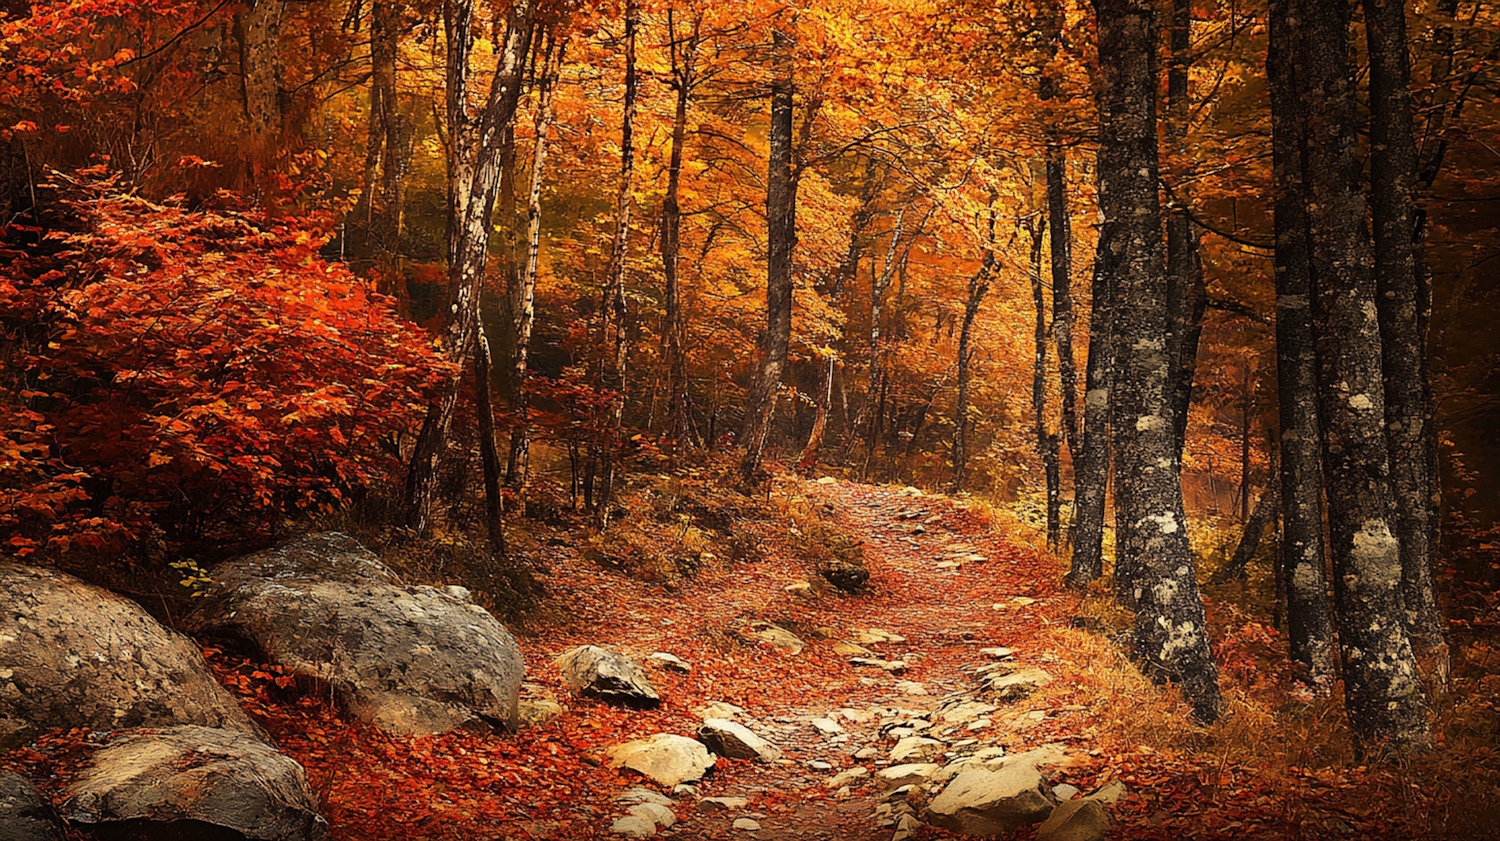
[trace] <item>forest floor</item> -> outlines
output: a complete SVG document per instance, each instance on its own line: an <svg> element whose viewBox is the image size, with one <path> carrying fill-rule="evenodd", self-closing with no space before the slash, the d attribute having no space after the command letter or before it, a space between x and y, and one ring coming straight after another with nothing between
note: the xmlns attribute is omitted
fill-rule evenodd
<svg viewBox="0 0 1500 841"><path fill-rule="evenodd" d="M997 529L983 506L903 488L778 477L768 498L784 514L755 524L765 553L752 561L715 560L688 580L649 583L583 559L582 547L537 534L538 544L556 547L547 578L554 609L520 638L528 669L527 696L553 696L568 708L560 718L516 735L462 732L427 738L394 738L346 720L331 701L228 652L211 653L211 663L290 754L303 762L339 841L426 839L605 839L626 807L615 798L645 778L609 767L604 754L611 745L661 732L695 735L704 705L723 701L745 709L740 719L786 752L780 764L721 759L690 795L668 792L677 821L662 838L887 841L894 833L871 774L854 780L843 796L827 779L860 765L874 772L888 764L881 720L924 714L952 692L979 693L974 669L989 660L981 648L1010 647L1019 663L1044 669L1054 679L1025 698L997 705L989 727L947 737L1018 751L1058 745L1067 759L1043 772L1086 793L1116 779L1132 792L1113 808L1113 838L1500 838L1500 810L1486 799L1495 778L1405 764L1363 765L1339 751L1337 705L1317 698L1284 715L1253 699L1255 692L1286 692L1286 677L1257 664L1241 638L1270 632L1212 604L1230 717L1207 731L1192 725L1176 693L1145 681L1111 639L1104 595L1082 596L1062 588L1060 562ZM581 643L607 646L644 663L652 652L668 652L693 664L690 674L651 668L649 676L663 700L658 709L634 710L573 696L561 684L554 657ZM817 576L796 546L817 527L860 539L871 578L869 592L852 597L821 586L800 597L786 587ZM908 662L904 675L854 665L834 648L874 628L905 640L864 645L882 658ZM773 622L806 642L795 656L758 642L745 631L754 622ZM745 797L744 808L710 812L697 806L697 797ZM845 732L825 735L811 721L833 719ZM738 817L758 821L758 832L731 828ZM917 839L953 837L923 825Z"/></svg>

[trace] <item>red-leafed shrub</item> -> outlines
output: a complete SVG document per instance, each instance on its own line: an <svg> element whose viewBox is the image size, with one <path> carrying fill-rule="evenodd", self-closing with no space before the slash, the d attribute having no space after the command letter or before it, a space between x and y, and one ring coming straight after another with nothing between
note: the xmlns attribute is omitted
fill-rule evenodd
<svg viewBox="0 0 1500 841"><path fill-rule="evenodd" d="M251 212L187 209L120 194L105 181L66 182L54 204L60 214L49 232L10 232L0 262L0 540L12 553L56 560L67 555L166 543L168 550L190 549L201 542L252 539L284 517L337 505L398 469L400 440L420 416L427 389L450 371L424 337L398 320L388 299L368 291L345 268L319 258L320 238L306 219L268 219Z"/></svg>

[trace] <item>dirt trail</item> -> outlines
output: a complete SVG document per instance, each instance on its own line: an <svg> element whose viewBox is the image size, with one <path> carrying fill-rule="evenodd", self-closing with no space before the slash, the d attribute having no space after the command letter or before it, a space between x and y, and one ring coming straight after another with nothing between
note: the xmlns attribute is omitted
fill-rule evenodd
<svg viewBox="0 0 1500 841"><path fill-rule="evenodd" d="M988 661L981 647L1010 646L1021 664L1046 666L1050 656L1038 647L1037 632L1060 620L1051 601L1058 596L1056 562L1000 538L952 500L891 487L783 481L777 491L816 505L827 525L863 539L872 592L856 598L827 593L807 602L787 593L785 586L811 573L794 558L778 558L705 577L675 598L643 592L625 593L630 609L592 614L599 606L591 599L579 599L579 614L588 631L551 639L533 655L532 675L548 675L546 660L576 643L591 642L643 654L665 650L695 663L691 675L651 674L665 698L660 724L670 732L692 733L698 721L695 711L708 701L727 701L746 708L742 720L785 751L785 762L772 765L726 760L697 787L699 796L737 796L751 799L745 809L707 814L693 807L693 797L678 797L678 823L666 833L675 838L836 839L891 839L894 821L875 812L885 799L866 775L840 798L824 781L859 765L874 772L887 765L893 739L881 738L881 723L930 711L949 693L978 690L974 668ZM1058 729L1058 711L1033 712L1024 700L1000 707L988 728L945 734L948 741L976 739L980 748L998 744L1012 751L1071 737ZM728 629L752 617L778 622L804 636L807 648L793 657L770 649L711 645ZM864 646L886 661L905 660L909 666L901 675L851 663L833 647L873 628L904 638L902 642L869 642ZM813 718L833 718L845 732L829 735L814 728ZM755 833L731 829L731 821L747 816L763 827ZM611 810L612 790L590 794L595 809ZM643 721L635 737L656 732Z"/></svg>

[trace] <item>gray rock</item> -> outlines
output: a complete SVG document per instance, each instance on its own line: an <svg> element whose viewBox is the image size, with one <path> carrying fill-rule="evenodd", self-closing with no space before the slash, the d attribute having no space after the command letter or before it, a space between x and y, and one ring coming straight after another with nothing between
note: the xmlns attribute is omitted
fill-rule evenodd
<svg viewBox="0 0 1500 841"><path fill-rule="evenodd" d="M1037 830L1037 841L1102 841L1111 826L1109 814L1102 804L1097 801L1085 798L1059 804Z"/></svg>
<svg viewBox="0 0 1500 841"><path fill-rule="evenodd" d="M295 761L246 734L194 725L125 731L115 735L105 747L93 755L90 766L71 784L62 812L71 823L91 825L105 832L115 827L145 837L212 838L202 825L221 828L255 841L314 841L328 837L327 823L316 813L317 802L310 790L302 767Z"/></svg>
<svg viewBox="0 0 1500 841"><path fill-rule="evenodd" d="M959 724L969 722L989 714L998 710L995 706L978 701L968 700L957 704L943 708L935 715L939 720L949 724Z"/></svg>
<svg viewBox="0 0 1500 841"><path fill-rule="evenodd" d="M14 772L0 771L0 841L61 841L64 837L60 822L53 810L50 802L27 780Z"/></svg>
<svg viewBox="0 0 1500 841"><path fill-rule="evenodd" d="M917 830L920 826L920 821L913 815L907 814L901 816L897 821L895 831L892 837L892 841L908 841L915 838Z"/></svg>
<svg viewBox="0 0 1500 841"><path fill-rule="evenodd" d="M870 774L869 768L862 766L855 766L827 779L824 783L825 788L838 789L848 785Z"/></svg>
<svg viewBox="0 0 1500 841"><path fill-rule="evenodd" d="M1012 673L990 675L983 680L985 688L994 693L996 698L1002 700L1014 700L1026 696L1040 686L1050 683L1053 678L1045 671L1038 668L1027 668Z"/></svg>
<svg viewBox="0 0 1500 841"><path fill-rule="evenodd" d="M686 674L691 673L692 669L691 664L669 653L663 652L657 652L650 655L648 659L651 664L658 667Z"/></svg>
<svg viewBox="0 0 1500 841"><path fill-rule="evenodd" d="M1050 815L1054 805L1050 791L1034 766L1027 763L1016 763L995 771L978 768L963 771L949 783L928 807L927 818L930 823L965 835L988 836L1006 834L1020 827L1042 822Z"/></svg>
<svg viewBox="0 0 1500 841"><path fill-rule="evenodd" d="M904 694L918 696L924 696L929 694L924 684L913 681L904 680L896 682L895 689Z"/></svg>
<svg viewBox="0 0 1500 841"><path fill-rule="evenodd" d="M634 815L630 815L615 820L611 826L611 832L629 838L638 839L649 838L655 835L657 830L656 824L650 819Z"/></svg>
<svg viewBox="0 0 1500 841"><path fill-rule="evenodd" d="M108 730L133 727L193 724L259 733L229 693L214 679L194 641L161 625L133 601L56 570L0 562L0 716L23 720L38 728L86 728Z"/></svg>
<svg viewBox="0 0 1500 841"><path fill-rule="evenodd" d="M579 694L615 703L638 707L654 707L660 703L660 698L641 667L633 661L608 649L586 644L567 651L555 660L565 685Z"/></svg>
<svg viewBox="0 0 1500 841"><path fill-rule="evenodd" d="M518 718L518 694L525 667L516 643L508 631L460 587L398 586L395 577L367 550L345 534L313 534L267 551L223 562L212 569L215 580L204 604L188 618L190 630L235 636L254 644L268 661L329 681L352 714L396 735L433 735L475 722L515 728Z"/></svg>
<svg viewBox="0 0 1500 841"><path fill-rule="evenodd" d="M611 767L622 767L642 773L662 786L669 787L698 780L715 765L715 759L702 743L679 735L660 733L647 738L628 742L610 748L607 752Z"/></svg>
<svg viewBox="0 0 1500 841"><path fill-rule="evenodd" d="M794 656L801 653L805 646L804 642L789 631L776 625L764 622L752 623L749 629L751 635L761 641L765 642L775 649L787 655Z"/></svg>
<svg viewBox="0 0 1500 841"><path fill-rule="evenodd" d="M733 822L732 827L737 830L748 831L758 831L762 828L760 823L754 819L746 818L738 818Z"/></svg>
<svg viewBox="0 0 1500 841"><path fill-rule="evenodd" d="M740 797L707 797L698 801L699 810L705 812L726 812L746 808L749 804L748 798Z"/></svg>
<svg viewBox="0 0 1500 841"><path fill-rule="evenodd" d="M699 739L715 754L729 758L742 759L755 759L768 763L774 762L782 757L782 751L744 726L728 719L712 718L704 722L699 731Z"/></svg>
<svg viewBox="0 0 1500 841"><path fill-rule="evenodd" d="M1059 784L1052 788L1054 797L1060 801L1065 802L1073 799L1081 794L1081 791L1076 787L1069 784Z"/></svg>
<svg viewBox="0 0 1500 841"><path fill-rule="evenodd" d="M823 735L828 736L839 734L844 732L844 728L831 718L821 717L811 719L810 724Z"/></svg>
<svg viewBox="0 0 1500 841"><path fill-rule="evenodd" d="M676 820L674 813L663 805L652 803L640 803L630 807L627 811L629 815L651 820L655 827L664 829L672 826Z"/></svg>

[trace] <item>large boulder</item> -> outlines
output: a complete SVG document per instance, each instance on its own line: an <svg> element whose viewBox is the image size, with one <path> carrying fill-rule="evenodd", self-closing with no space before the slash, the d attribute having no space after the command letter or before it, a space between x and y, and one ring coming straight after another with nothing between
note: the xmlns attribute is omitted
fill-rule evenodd
<svg viewBox="0 0 1500 841"><path fill-rule="evenodd" d="M637 707L654 707L660 703L660 698L641 667L633 661L608 649L592 645L574 647L558 657L555 662L565 685L578 694Z"/></svg>
<svg viewBox="0 0 1500 841"><path fill-rule="evenodd" d="M89 826L100 837L119 839L202 839L206 841L318 841L327 837L328 825L318 813L302 765L254 738L241 733L197 726L122 731L92 757L90 765L69 787L62 811L70 822Z"/></svg>
<svg viewBox="0 0 1500 841"><path fill-rule="evenodd" d="M647 739L638 739L615 746L607 751L610 767L622 767L642 773L664 787L671 788L682 783L699 780L717 762L702 743L680 735L659 733Z"/></svg>
<svg viewBox="0 0 1500 841"><path fill-rule="evenodd" d="M1107 834L1111 824L1108 812L1100 802L1087 798L1060 803L1037 830L1037 841L1101 841Z"/></svg>
<svg viewBox="0 0 1500 841"><path fill-rule="evenodd" d="M28 780L13 772L0 771L0 841L62 841L64 836L59 822L48 800L40 794Z"/></svg>
<svg viewBox="0 0 1500 841"><path fill-rule="evenodd" d="M236 701L212 676L195 642L163 626L133 601L56 570L0 562L0 717L23 720L38 728L87 728L103 730L144 726L191 724L258 732Z"/></svg>
<svg viewBox="0 0 1500 841"><path fill-rule="evenodd" d="M1020 827L1042 822L1051 815L1055 802L1049 788L1032 763L1016 762L995 771L979 768L964 771L956 776L928 806L927 819L931 824L963 834L974 836L995 836L1009 833Z"/></svg>
<svg viewBox="0 0 1500 841"><path fill-rule="evenodd" d="M331 682L352 714L396 735L432 735L472 723L517 726L518 694L525 667L518 647L510 633L460 587L405 586L367 550L341 533L309 535L282 546L216 565L205 603L187 619L192 631L238 637L255 645L267 660Z"/></svg>

